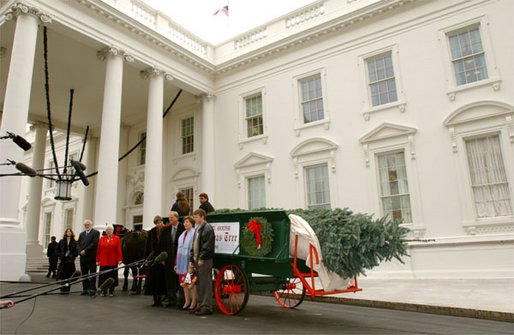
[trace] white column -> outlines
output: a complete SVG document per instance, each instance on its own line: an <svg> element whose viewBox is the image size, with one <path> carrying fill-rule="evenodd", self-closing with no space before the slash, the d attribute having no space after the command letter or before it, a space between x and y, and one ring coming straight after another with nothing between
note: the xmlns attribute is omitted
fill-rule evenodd
<svg viewBox="0 0 514 335"><path fill-rule="evenodd" d="M83 207L83 216L81 222L81 224L84 220L93 218L94 208L94 203L95 195L97 187L97 177L93 177L88 179L91 184L83 189L84 191L82 198L81 196ZM88 138L85 149L85 163L87 170L85 171L86 175L90 174L94 171L97 171L96 159L98 143L98 139L92 136Z"/></svg>
<svg viewBox="0 0 514 335"><path fill-rule="evenodd" d="M155 68L151 68L141 72L141 75L149 80L146 143L145 167L144 190L143 221L143 225L145 229L151 228L153 225L152 220L155 215L163 215L161 204L162 204L162 182L163 132L163 102L164 74Z"/></svg>
<svg viewBox="0 0 514 335"><path fill-rule="evenodd" d="M7 131L23 136L28 118L37 34L39 20L50 23L50 18L37 9L18 3L11 7L11 11L4 14L7 20L16 18L16 25L7 80L0 131L0 136L5 136ZM19 202L21 183L21 177L1 177L0 182L0 267L0 280L18 280L25 274L26 256L25 246L26 242L25 232L19 225ZM11 141L6 139L0 141L0 163L6 162L6 158L17 161L22 161L24 151ZM0 166L0 173L10 173L17 172L12 166Z"/></svg>
<svg viewBox="0 0 514 335"><path fill-rule="evenodd" d="M202 119L202 163L201 180L202 180L200 192L204 192L208 194L210 198L215 198L215 150L214 127L214 102L215 96L208 94L203 96L202 97L203 106Z"/></svg>
<svg viewBox="0 0 514 335"><path fill-rule="evenodd" d="M33 258L40 259L43 255L43 247L39 241L39 229L41 208L42 190L43 178L31 178L29 186L29 198L27 208L27 217L26 222L27 240L26 251L28 259ZM46 125L39 123L34 124L35 130L35 140L33 148L33 154L32 167L37 170L43 169L45 159L47 131Z"/></svg>
<svg viewBox="0 0 514 335"><path fill-rule="evenodd" d="M116 223L120 224L127 225L126 216L126 207L127 199L126 201L127 187L128 165L128 158L119 161L118 172L118 195L119 193L117 208L117 221ZM128 140L130 127L121 123L120 142L120 153L125 154L128 150Z"/></svg>
<svg viewBox="0 0 514 335"><path fill-rule="evenodd" d="M111 224L116 223L117 205L119 143L120 139L121 106L122 92L123 68L123 52L112 47L108 47L97 54L106 61L106 72L103 103L101 131L99 148L98 163L98 171L96 188L95 211L94 224L103 227L106 223Z"/></svg>

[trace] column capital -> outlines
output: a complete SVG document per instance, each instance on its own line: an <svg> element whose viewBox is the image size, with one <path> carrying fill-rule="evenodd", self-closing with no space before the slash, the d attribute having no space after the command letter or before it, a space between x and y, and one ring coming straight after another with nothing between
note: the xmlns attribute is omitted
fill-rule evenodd
<svg viewBox="0 0 514 335"><path fill-rule="evenodd" d="M32 15L38 18L43 23L51 23L52 21L51 17L45 13L39 10L38 8L30 6L21 2L17 2L11 6L10 10L5 15L6 20L12 20L21 15L25 14Z"/></svg>
<svg viewBox="0 0 514 335"><path fill-rule="evenodd" d="M140 77L144 79L148 79L152 77L162 75L164 76L164 80L170 81L174 80L173 76L170 74L166 73L166 72L155 67L152 66L140 71Z"/></svg>
<svg viewBox="0 0 514 335"><path fill-rule="evenodd" d="M113 46L108 46L98 51L97 52L97 56L100 60L104 60L109 56L119 56L123 58L123 60L129 62L129 63L134 61L134 57L130 55L123 50L120 49Z"/></svg>
<svg viewBox="0 0 514 335"><path fill-rule="evenodd" d="M216 99L216 95L215 95L211 92L207 92L196 96L197 99L197 103L205 103L210 101L214 101Z"/></svg>

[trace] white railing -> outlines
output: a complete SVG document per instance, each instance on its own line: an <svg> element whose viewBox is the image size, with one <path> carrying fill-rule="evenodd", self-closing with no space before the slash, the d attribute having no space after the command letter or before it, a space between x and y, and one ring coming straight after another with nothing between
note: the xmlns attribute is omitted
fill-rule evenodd
<svg viewBox="0 0 514 335"><path fill-rule="evenodd" d="M309 8L304 11L296 13L294 16L287 17L285 20L285 27L290 28L301 24L323 15L325 12L325 7L323 3Z"/></svg>
<svg viewBox="0 0 514 335"><path fill-rule="evenodd" d="M205 56L207 53L207 43L201 43L196 40L192 38L186 33L181 30L177 29L170 21L168 27L168 33L171 40L175 42L189 50L194 52L199 53Z"/></svg>
<svg viewBox="0 0 514 335"><path fill-rule="evenodd" d="M156 24L156 19L157 11L154 10L150 7L139 1L135 0L131 1L131 7L130 9L132 13L135 17L149 25L153 25L152 26Z"/></svg>
<svg viewBox="0 0 514 335"><path fill-rule="evenodd" d="M240 49L245 47L258 41L265 39L267 36L267 28L265 27L253 31L240 37L235 40L234 41L234 49Z"/></svg>

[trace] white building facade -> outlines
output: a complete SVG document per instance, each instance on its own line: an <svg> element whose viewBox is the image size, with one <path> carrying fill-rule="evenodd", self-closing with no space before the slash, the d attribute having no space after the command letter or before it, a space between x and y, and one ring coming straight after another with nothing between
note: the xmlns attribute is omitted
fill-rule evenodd
<svg viewBox="0 0 514 335"><path fill-rule="evenodd" d="M186 192L196 209L198 193L207 191L215 208L342 208L400 219L412 230L412 237L433 240L429 242L411 242L407 264L390 262L368 272L368 276L390 278L514 278L514 64L514 31L510 19L514 4L508 0L462 0L442 1L406 0L329 0L316 2L215 47L188 33L164 16L136 0L28 1L4 1L1 8L2 57L2 136L6 131L21 132L26 122L45 123L41 26L48 28L49 65L56 88L54 104L66 110L67 90L74 87L77 94L72 124L77 135L90 125L92 133L84 160L89 171L99 171L88 187L76 183L72 202L55 204L47 195L45 186L27 185L22 177L0 177L2 195L8 190L10 200L0 204L0 249L1 279L18 279L23 273L26 260L39 255L27 245L43 246L47 234L59 234L73 206L73 228L80 230L82 219L93 218L97 227L105 223L142 224L149 229L154 215L166 213L178 189ZM9 141L2 140L1 159L23 160L23 153ZM48 228L49 203L59 206L60 222ZM36 145L25 159L35 167L43 161ZM145 135L145 145L117 161ZM67 113L56 113L57 125L64 129ZM163 112L179 93L176 103L163 119ZM34 71L22 72L32 59ZM12 172L13 167L2 165L2 173ZM4 270L9 264L17 264L9 274ZM81 148L80 136L73 148ZM33 84L19 80L21 75Z"/></svg>

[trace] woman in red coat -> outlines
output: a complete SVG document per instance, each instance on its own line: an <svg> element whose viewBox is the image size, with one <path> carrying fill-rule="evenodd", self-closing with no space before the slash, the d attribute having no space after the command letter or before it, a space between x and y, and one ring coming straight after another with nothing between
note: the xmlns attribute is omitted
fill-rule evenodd
<svg viewBox="0 0 514 335"><path fill-rule="evenodd" d="M120 239L119 237L113 234L113 226L109 224L105 230L106 234L100 238L97 249L96 262L100 267L100 273L98 286L100 287L104 281L113 277L114 283L109 289L109 296L113 296L115 286L118 286L118 271L115 269L122 263L122 253ZM102 290L101 296L106 296L107 292Z"/></svg>

